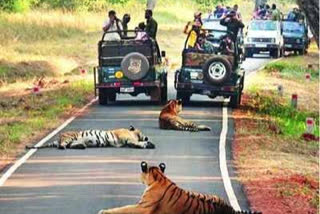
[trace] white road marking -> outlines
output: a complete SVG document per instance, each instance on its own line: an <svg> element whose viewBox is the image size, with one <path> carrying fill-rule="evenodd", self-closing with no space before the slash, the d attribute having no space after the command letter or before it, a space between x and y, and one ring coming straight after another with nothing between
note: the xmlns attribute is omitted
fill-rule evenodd
<svg viewBox="0 0 320 214"><path fill-rule="evenodd" d="M219 150L219 157L220 169L224 185L229 201L231 205L236 211L240 211L241 209L233 189L229 175L226 158L226 141L228 130L228 111L227 107L223 107L223 111L222 118L223 116L222 125L222 130L220 135Z"/></svg>
<svg viewBox="0 0 320 214"><path fill-rule="evenodd" d="M229 201L231 205L236 211L240 211L241 209L238 201L233 189L227 166L226 155L226 144L228 129L228 111L227 107L223 107L223 111L222 116L223 117L222 124L222 130L220 135L219 150L219 161L221 174L223 181L225 190L227 194ZM261 66L253 72L247 73L246 74L246 79L248 79L252 77L256 72L263 70L270 61L268 61ZM273 63L278 61L282 59L283 58L279 58L279 59L272 60Z"/></svg>
<svg viewBox="0 0 320 214"><path fill-rule="evenodd" d="M0 181L0 187L3 186L7 179L24 163L38 150L36 149L31 149L22 157L18 160L1 176ZM41 146L49 140L73 121L74 119L91 105L98 99L96 98L92 100L76 113L77 114L73 116L66 121L60 126L41 140L34 146L37 147Z"/></svg>

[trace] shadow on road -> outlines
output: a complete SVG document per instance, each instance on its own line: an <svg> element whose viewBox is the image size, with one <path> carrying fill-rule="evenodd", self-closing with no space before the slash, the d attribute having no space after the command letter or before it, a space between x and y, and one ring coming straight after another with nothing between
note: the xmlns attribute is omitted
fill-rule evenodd
<svg viewBox="0 0 320 214"><path fill-rule="evenodd" d="M109 104L104 107L106 107L110 106L115 107L119 106L120 107L131 106L129 107L136 106L157 106L161 107L165 105L166 104L159 104L158 102L154 102L146 100L134 100L136 101L130 100L123 100L119 101L114 102L116 103ZM182 105L185 107L222 107L226 105L224 102L210 101L190 101L189 103Z"/></svg>

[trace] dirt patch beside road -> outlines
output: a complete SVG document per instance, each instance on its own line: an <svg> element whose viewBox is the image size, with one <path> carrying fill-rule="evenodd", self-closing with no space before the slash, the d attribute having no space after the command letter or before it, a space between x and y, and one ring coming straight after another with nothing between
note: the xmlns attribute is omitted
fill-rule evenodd
<svg viewBox="0 0 320 214"><path fill-rule="evenodd" d="M311 53L307 56L288 58L266 66L265 70L256 74L247 86L242 102L242 107L234 112L236 135L233 149L235 162L239 173L240 179L243 183L250 203L253 209L261 211L265 214L316 214L319 207L319 142L315 140L310 140L303 138L303 134L306 130L306 118L310 117L314 119L315 127L311 134L316 140L319 136L319 78L319 71L315 65L311 68L307 68L307 63L318 61L318 54ZM298 93L298 109L291 107L291 97L292 93ZM311 74L311 81L306 81L305 76L307 72ZM281 96L277 90L280 84L284 90Z"/></svg>

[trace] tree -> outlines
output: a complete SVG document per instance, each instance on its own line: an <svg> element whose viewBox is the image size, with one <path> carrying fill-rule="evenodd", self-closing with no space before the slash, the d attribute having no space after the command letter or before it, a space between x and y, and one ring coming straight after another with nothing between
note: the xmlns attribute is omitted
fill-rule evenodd
<svg viewBox="0 0 320 214"><path fill-rule="evenodd" d="M319 48L319 0L297 0L297 3L306 16L308 22L310 26L311 31L315 38L318 46Z"/></svg>

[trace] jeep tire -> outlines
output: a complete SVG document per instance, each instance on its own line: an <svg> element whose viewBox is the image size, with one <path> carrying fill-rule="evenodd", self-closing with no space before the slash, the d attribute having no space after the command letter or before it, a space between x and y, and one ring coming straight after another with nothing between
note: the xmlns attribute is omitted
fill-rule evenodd
<svg viewBox="0 0 320 214"><path fill-rule="evenodd" d="M176 98L178 100L182 100L182 103L185 104L189 103L190 101L191 94L187 92L179 91L177 91Z"/></svg>
<svg viewBox="0 0 320 214"><path fill-rule="evenodd" d="M132 53L127 54L123 59L121 63L121 68L125 76L131 80L136 81L134 80L139 80L146 76L146 75L148 72L150 67L148 59L143 55L140 53L136 52L132 52Z"/></svg>
<svg viewBox="0 0 320 214"><path fill-rule="evenodd" d="M228 59L221 57L214 57L208 60L207 60L203 67L204 77L206 81L212 84L219 85L223 84L224 82L228 80L232 71L232 66Z"/></svg>
<svg viewBox="0 0 320 214"><path fill-rule="evenodd" d="M229 106L232 108L238 108L240 106L241 102L242 94L242 90L239 89L237 94L231 95L230 98Z"/></svg>
<svg viewBox="0 0 320 214"><path fill-rule="evenodd" d="M102 105L107 105L116 101L116 93L110 90L106 89L99 89L99 95L98 93L99 99L99 104Z"/></svg>
<svg viewBox="0 0 320 214"><path fill-rule="evenodd" d="M281 52L280 48L276 48L278 49L273 49L270 53L271 56L276 59L280 57L281 56Z"/></svg>

